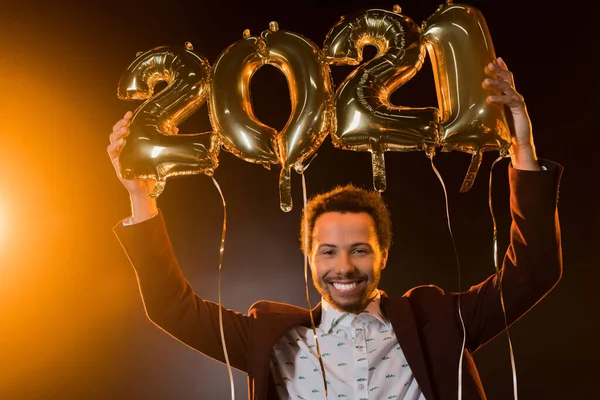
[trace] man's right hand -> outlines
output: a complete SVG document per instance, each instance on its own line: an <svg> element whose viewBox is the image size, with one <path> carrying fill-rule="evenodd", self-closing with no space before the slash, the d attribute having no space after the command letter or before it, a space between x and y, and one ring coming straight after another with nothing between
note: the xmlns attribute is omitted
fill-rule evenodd
<svg viewBox="0 0 600 400"><path fill-rule="evenodd" d="M123 118L116 122L109 137L110 141L107 151L117 174L121 182L125 187L131 196L147 195L152 193L154 189L154 180L150 179L141 179L127 180L121 177L120 171L119 156L126 142L126 137L130 134L129 127L133 113L128 111Z"/></svg>
<svg viewBox="0 0 600 400"><path fill-rule="evenodd" d="M118 177L129 193L131 203L132 217L131 222L136 223L143 221L152 217L158 212L155 198L149 198L148 195L153 194L155 182L153 179L137 179L129 180L122 178L120 173L119 156L126 142L126 138L129 134L129 127L133 113L129 110L121 120L117 121L109 137L110 143L107 148L107 151Z"/></svg>

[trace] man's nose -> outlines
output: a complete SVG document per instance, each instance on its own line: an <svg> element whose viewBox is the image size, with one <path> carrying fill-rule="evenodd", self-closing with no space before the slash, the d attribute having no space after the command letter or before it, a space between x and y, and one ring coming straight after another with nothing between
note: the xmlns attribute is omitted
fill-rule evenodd
<svg viewBox="0 0 600 400"><path fill-rule="evenodd" d="M346 253L340 253L338 260L336 263L335 268L335 273L341 275L343 275L351 272L354 270L354 266L351 259L350 255Z"/></svg>

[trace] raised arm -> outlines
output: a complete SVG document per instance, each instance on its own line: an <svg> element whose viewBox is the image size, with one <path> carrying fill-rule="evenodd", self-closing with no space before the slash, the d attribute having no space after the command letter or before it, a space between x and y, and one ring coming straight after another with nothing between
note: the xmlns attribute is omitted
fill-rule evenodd
<svg viewBox="0 0 600 400"><path fill-rule="evenodd" d="M128 113L113 128L110 138L111 143L107 149L118 176L129 193L132 211L132 217L120 222L113 229L135 270L141 295L148 318L155 324L178 340L212 358L224 363L225 359L221 341L219 318L219 306L212 302L204 300L197 296L189 283L184 277L174 254L162 215L157 207L155 199L148 198L147 194L152 192L152 180L126 180L120 177L118 158L128 132L128 122L132 114ZM242 371L246 371L248 330L251 319L242 314L221 307L226 345L231 366Z"/></svg>
<svg viewBox="0 0 600 400"><path fill-rule="evenodd" d="M509 176L511 191L510 203L512 220L510 231L510 241L500 273L503 296L508 325L515 322L545 296L560 280L562 273L562 262L560 230L557 208L557 196L562 167L548 162L540 162L548 170L538 171L522 171L509 166ZM505 323L500 300L500 281L495 274L482 283L472 287L461 295L461 309L467 332L467 348L473 351L503 331L505 327Z"/></svg>
<svg viewBox="0 0 600 400"><path fill-rule="evenodd" d="M523 97L516 91L513 77L501 57L495 62L487 66L492 74L483 84L498 89L499 93L487 100L507 106L512 135L511 162L509 169L511 221L510 244L505 255L500 275L508 325L512 324L530 309L556 285L562 275L562 261L560 231L557 207L558 191L562 170L560 165L545 161L538 161L533 140L531 125ZM461 296L461 308L467 331L467 348L475 350L504 330L505 324L500 298L500 282L497 276L493 276L482 283L471 288Z"/></svg>

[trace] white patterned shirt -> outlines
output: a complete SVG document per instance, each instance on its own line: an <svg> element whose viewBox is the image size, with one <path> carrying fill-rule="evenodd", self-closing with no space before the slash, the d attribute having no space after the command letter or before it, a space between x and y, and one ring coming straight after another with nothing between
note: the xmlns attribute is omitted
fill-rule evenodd
<svg viewBox="0 0 600 400"><path fill-rule="evenodd" d="M408 364L389 321L382 315L380 307L380 295L378 291L376 298L359 315L338 311L323 299L321 320L316 329L321 355L325 368L328 392L327 399L353 399L357 400L380 399L424 400L424 397ZM324 385L312 328L298 326L291 330L274 344L271 359L271 370L280 399L301 400L325 399Z"/></svg>

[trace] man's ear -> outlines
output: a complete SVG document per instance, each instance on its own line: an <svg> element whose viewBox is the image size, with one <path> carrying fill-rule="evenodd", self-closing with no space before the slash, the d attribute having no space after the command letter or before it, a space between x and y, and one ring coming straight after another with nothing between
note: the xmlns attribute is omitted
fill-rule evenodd
<svg viewBox="0 0 600 400"><path fill-rule="evenodd" d="M386 267L388 258L388 249L386 249L382 251L381 268L382 270Z"/></svg>

